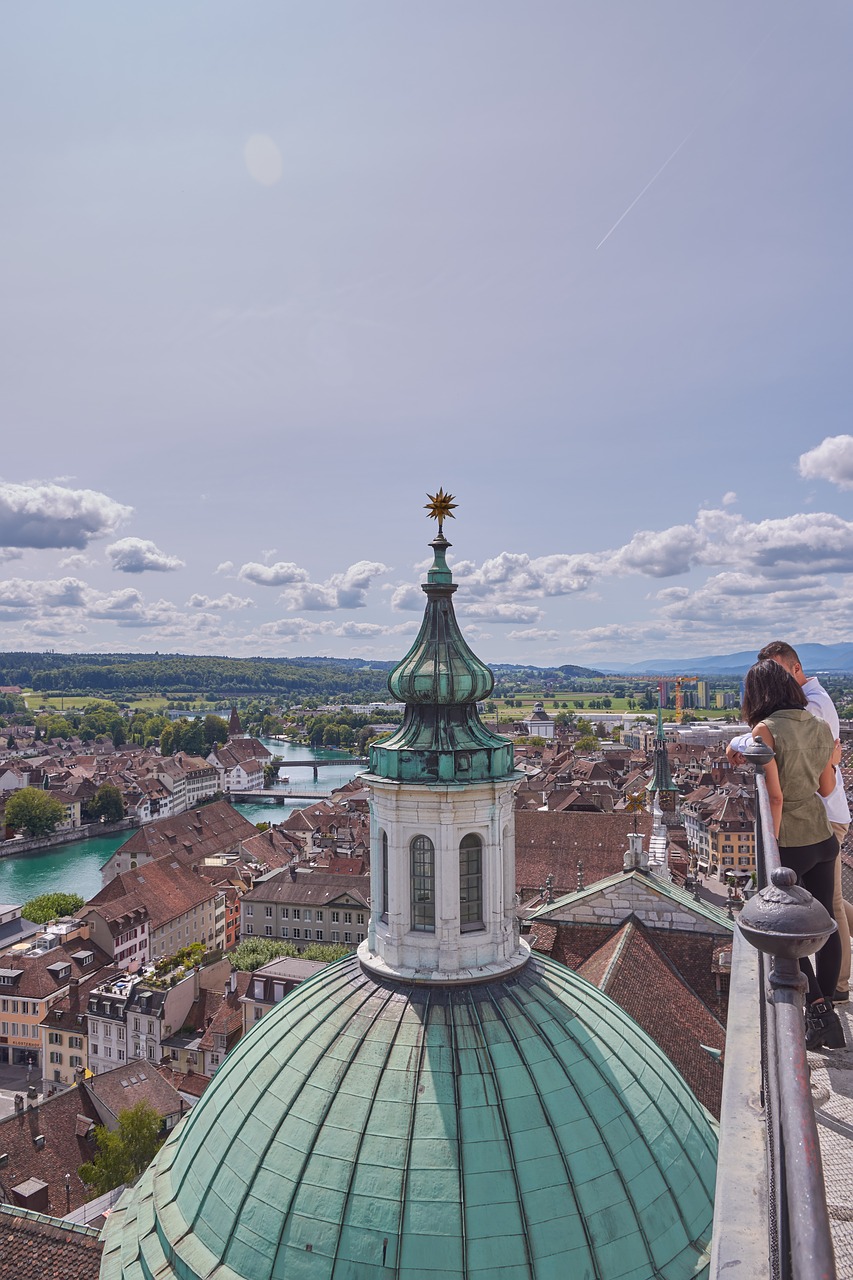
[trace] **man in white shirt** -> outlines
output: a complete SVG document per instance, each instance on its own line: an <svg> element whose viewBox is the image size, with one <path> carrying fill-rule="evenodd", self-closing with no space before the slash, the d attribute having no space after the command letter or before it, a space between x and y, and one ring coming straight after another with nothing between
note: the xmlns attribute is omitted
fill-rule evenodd
<svg viewBox="0 0 853 1280"><path fill-rule="evenodd" d="M771 659L788 671L800 686L807 700L807 709L814 715L828 724L837 743L840 730L837 711L830 696L815 677L806 677L797 653L791 645L783 641L773 641L762 648L756 657L759 661ZM853 923L853 907L843 899L841 880L841 856L836 861L833 911L837 924L842 950L842 962L834 1002L846 1002L849 998L849 987L851 972L851 927ZM836 787L828 797L822 797L832 829L841 845L849 827L851 816L840 770L836 765ZM727 749L728 760L736 764L743 762L742 750L752 742L752 734L745 734L732 740Z"/></svg>

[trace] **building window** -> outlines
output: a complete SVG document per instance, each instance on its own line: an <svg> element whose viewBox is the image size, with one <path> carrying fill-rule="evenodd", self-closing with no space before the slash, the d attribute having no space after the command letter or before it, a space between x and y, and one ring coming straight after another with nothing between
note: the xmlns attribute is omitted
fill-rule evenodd
<svg viewBox="0 0 853 1280"><path fill-rule="evenodd" d="M273 925L265 925L265 936L272 937L273 933Z"/></svg>
<svg viewBox="0 0 853 1280"><path fill-rule="evenodd" d="M265 914L266 918L272 918L273 914L273 906L265 906Z"/></svg>
<svg viewBox="0 0 853 1280"><path fill-rule="evenodd" d="M301 930L298 926L293 928L292 937L295 939L301 939Z"/></svg>
<svg viewBox="0 0 853 1280"><path fill-rule="evenodd" d="M340 932L337 930L331 930L331 941L334 943L338 943L340 940Z"/></svg>
<svg viewBox="0 0 853 1280"><path fill-rule="evenodd" d="M318 923L323 921L323 910L317 910L315 914L315 918Z"/></svg>
<svg viewBox="0 0 853 1280"><path fill-rule="evenodd" d="M249 917L253 916L253 905L247 903L246 908L246 913Z"/></svg>
<svg viewBox="0 0 853 1280"><path fill-rule="evenodd" d="M48 1037L48 1044L57 1044L61 1045L63 1042L63 1036L59 1033L53 1032L49 1032Z"/></svg>
<svg viewBox="0 0 853 1280"><path fill-rule="evenodd" d="M293 908L293 919L298 921L301 917L301 908Z"/></svg>
<svg viewBox="0 0 853 1280"><path fill-rule="evenodd" d="M289 919L289 907L281 907L281 918L287 920L285 919Z"/></svg>
<svg viewBox="0 0 853 1280"><path fill-rule="evenodd" d="M312 939L312 930L307 927L304 931L304 937L307 941Z"/></svg>
<svg viewBox="0 0 853 1280"><path fill-rule="evenodd" d="M344 914L344 923L352 923L352 912L346 911Z"/></svg>
<svg viewBox="0 0 853 1280"><path fill-rule="evenodd" d="M459 856L460 882L460 926L462 931L482 928L483 920L482 895L482 839L477 835L472 833L465 836L460 843Z"/></svg>
<svg viewBox="0 0 853 1280"><path fill-rule="evenodd" d="M247 924L246 931L249 935L253 934L254 930L253 924L251 922Z"/></svg>
<svg viewBox="0 0 853 1280"><path fill-rule="evenodd" d="M331 913L331 917L332 923L339 923L339 918L340 912L333 910Z"/></svg>
<svg viewBox="0 0 853 1280"><path fill-rule="evenodd" d="M411 842L412 916L412 930L434 932L435 928L435 855L433 842L426 835L416 835Z"/></svg>
<svg viewBox="0 0 853 1280"><path fill-rule="evenodd" d="M387 921L388 917L388 864L389 860L388 839L387 831L383 830L381 832L381 918Z"/></svg>
<svg viewBox="0 0 853 1280"><path fill-rule="evenodd" d="M316 940L321 943L324 939L324 931L321 929L316 929Z"/></svg>
<svg viewBox="0 0 853 1280"><path fill-rule="evenodd" d="M260 1006L256 1005L253 1010L253 1017L255 1022L259 1021L264 1014L264 1010Z"/></svg>
<svg viewBox="0 0 853 1280"><path fill-rule="evenodd" d="M351 931L344 931L344 943L348 945L352 944L352 935Z"/></svg>
<svg viewBox="0 0 853 1280"><path fill-rule="evenodd" d="M303 913L303 921L310 923L312 920L312 911L309 909L305 909Z"/></svg>

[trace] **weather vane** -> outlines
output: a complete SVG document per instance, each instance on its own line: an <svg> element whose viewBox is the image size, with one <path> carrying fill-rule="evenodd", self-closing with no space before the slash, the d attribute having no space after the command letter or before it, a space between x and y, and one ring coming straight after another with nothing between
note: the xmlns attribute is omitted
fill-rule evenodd
<svg viewBox="0 0 853 1280"><path fill-rule="evenodd" d="M446 518L454 518L453 510L457 505L453 499L453 495L444 493L442 487L433 495L427 494L429 501L425 506L430 516L438 521L438 536L443 538L443 523Z"/></svg>

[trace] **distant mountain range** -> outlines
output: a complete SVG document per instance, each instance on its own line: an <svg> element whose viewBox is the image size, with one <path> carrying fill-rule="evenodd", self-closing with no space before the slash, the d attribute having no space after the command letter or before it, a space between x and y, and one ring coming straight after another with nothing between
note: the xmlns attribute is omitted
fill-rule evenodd
<svg viewBox="0 0 853 1280"><path fill-rule="evenodd" d="M616 665L597 664L598 669L608 674L643 675L737 675L742 674L755 662L756 650L749 650L730 654L678 659L652 659L637 663ZM795 646L807 675L816 674L822 672L853 673L853 643L826 645L809 643Z"/></svg>

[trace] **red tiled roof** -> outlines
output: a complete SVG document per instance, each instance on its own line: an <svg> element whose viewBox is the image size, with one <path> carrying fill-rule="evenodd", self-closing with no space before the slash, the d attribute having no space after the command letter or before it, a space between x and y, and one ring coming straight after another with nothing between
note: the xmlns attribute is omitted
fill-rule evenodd
<svg viewBox="0 0 853 1280"><path fill-rule="evenodd" d="M652 826L651 815L645 811L637 814L572 811L560 813L520 809L516 814L516 882L523 899L536 892L550 873L553 877L554 897L577 890L577 861L583 861L584 882L588 885L622 870L624 853L628 846L628 835L634 831L634 817L638 828L648 842Z"/></svg>
<svg viewBox="0 0 853 1280"><path fill-rule="evenodd" d="M57 1094L38 1105L0 1121L0 1150L8 1155L8 1160L0 1172L0 1178L7 1195L17 1186L31 1178L42 1180L48 1184L48 1212L61 1216L67 1212L65 1174L70 1172L70 1209L76 1209L89 1198L89 1192L78 1173L80 1165L93 1159L96 1150L93 1143L77 1133L77 1121L79 1114L87 1117L95 1124L101 1123L94 1104L83 1088L75 1087ZM37 1147L34 1141L38 1135L45 1137L44 1144Z"/></svg>
<svg viewBox="0 0 853 1280"><path fill-rule="evenodd" d="M97 1232L87 1229L76 1228L55 1218L40 1214L25 1213L7 1204L0 1204L0 1255L3 1275L18 1280L98 1280L103 1244Z"/></svg>
<svg viewBox="0 0 853 1280"><path fill-rule="evenodd" d="M601 989L620 1005L664 1051L683 1076L701 1102L718 1118L720 1113L722 1078L722 1065L707 1055L700 1045L723 1049L725 1041L725 1029L658 947L658 931L653 934L637 921L629 920L624 923L599 951L578 969L579 973Z"/></svg>

